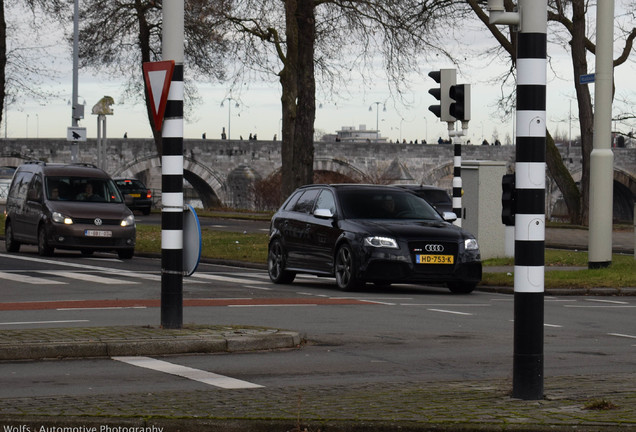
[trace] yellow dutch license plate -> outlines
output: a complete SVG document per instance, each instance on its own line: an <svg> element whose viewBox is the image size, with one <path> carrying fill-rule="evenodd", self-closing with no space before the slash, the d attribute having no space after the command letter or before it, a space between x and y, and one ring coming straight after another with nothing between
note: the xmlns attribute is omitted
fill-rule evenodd
<svg viewBox="0 0 636 432"><path fill-rule="evenodd" d="M454 255L422 255L418 254L416 257L416 263L421 264L454 264Z"/></svg>
<svg viewBox="0 0 636 432"><path fill-rule="evenodd" d="M141 195L138 193L134 193L129 195L132 197L135 198L140 198Z"/></svg>

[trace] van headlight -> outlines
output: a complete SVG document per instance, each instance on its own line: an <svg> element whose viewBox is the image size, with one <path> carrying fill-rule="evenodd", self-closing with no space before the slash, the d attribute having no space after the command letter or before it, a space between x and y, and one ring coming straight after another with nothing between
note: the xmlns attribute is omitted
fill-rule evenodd
<svg viewBox="0 0 636 432"><path fill-rule="evenodd" d="M364 245L379 248L386 248L397 249L399 248L396 240L392 238L388 237L376 236L369 236L364 239Z"/></svg>
<svg viewBox="0 0 636 432"><path fill-rule="evenodd" d="M74 223L72 218L65 216L62 214L58 212L52 212L52 220L57 223L61 223L63 224L70 225Z"/></svg>
<svg viewBox="0 0 636 432"><path fill-rule="evenodd" d="M134 226L135 222L134 215L131 214L121 221L120 225L123 227Z"/></svg>
<svg viewBox="0 0 636 432"><path fill-rule="evenodd" d="M478 250L479 248L477 240L472 238L468 238L470 239L465 239L464 243L465 245L465 250Z"/></svg>

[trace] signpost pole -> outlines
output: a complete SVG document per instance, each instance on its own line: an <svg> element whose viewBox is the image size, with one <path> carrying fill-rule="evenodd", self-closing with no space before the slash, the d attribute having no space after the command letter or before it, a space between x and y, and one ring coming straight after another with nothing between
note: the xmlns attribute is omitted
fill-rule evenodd
<svg viewBox="0 0 636 432"><path fill-rule="evenodd" d="M516 119L517 129L515 173L515 194L516 198L515 231L514 307L513 397L528 400L538 400L543 398L544 357L543 353L545 245L545 178L546 144L546 81L547 47L547 0L519 0L520 22L517 53L517 106Z"/></svg>
<svg viewBox="0 0 636 432"><path fill-rule="evenodd" d="M608 0L597 3L597 32L595 61L596 65L595 80L593 148L590 157L589 225L588 268L592 269L608 267L612 261L612 220L613 198L613 167L614 157L611 147L611 121L613 82L613 39L614 17L614 0Z"/></svg>
<svg viewBox="0 0 636 432"><path fill-rule="evenodd" d="M72 127L74 128L78 127L78 120L80 117L78 112L78 78L79 56L79 0L74 0L74 21L73 52L72 98ZM74 163L78 162L78 147L77 140L73 140L71 146L71 162Z"/></svg>
<svg viewBox="0 0 636 432"><path fill-rule="evenodd" d="M183 100L184 96L183 77L184 43L184 0L168 0L163 2L163 22L162 55L164 60L174 60L175 64L167 100L162 132L162 222L161 243L162 247L161 302L161 324L163 328L176 329L183 327L183 157Z"/></svg>

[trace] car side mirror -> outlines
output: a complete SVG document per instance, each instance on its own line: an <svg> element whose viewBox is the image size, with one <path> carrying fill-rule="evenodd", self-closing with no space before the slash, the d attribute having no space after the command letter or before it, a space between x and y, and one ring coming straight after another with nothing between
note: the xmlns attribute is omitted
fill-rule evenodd
<svg viewBox="0 0 636 432"><path fill-rule="evenodd" d="M330 209L319 208L314 211L313 215L318 218L326 219L333 218L334 216Z"/></svg>
<svg viewBox="0 0 636 432"><path fill-rule="evenodd" d="M27 193L27 200L32 201L39 201L39 196L36 190L34 189L29 189Z"/></svg>
<svg viewBox="0 0 636 432"><path fill-rule="evenodd" d="M457 221L457 216L454 212L444 211L442 214L443 219L448 222L454 222L456 219Z"/></svg>

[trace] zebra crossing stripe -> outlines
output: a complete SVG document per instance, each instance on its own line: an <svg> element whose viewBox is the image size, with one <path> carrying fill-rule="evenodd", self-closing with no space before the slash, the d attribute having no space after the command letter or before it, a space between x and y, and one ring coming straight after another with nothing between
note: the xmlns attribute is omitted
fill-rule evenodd
<svg viewBox="0 0 636 432"><path fill-rule="evenodd" d="M136 366L181 377L217 387L225 389L237 389L260 388L264 386L205 371L147 357L139 356L133 357L112 357L113 360Z"/></svg>
<svg viewBox="0 0 636 432"><path fill-rule="evenodd" d="M34 285L58 285L67 284L66 282L50 279L35 277L33 276L23 275L11 272L0 272L0 279L5 279L17 282Z"/></svg>
<svg viewBox="0 0 636 432"><path fill-rule="evenodd" d="M243 278L237 278L218 275L214 275L202 273L196 273L189 277L224 282L230 282L242 284L248 283L251 284L263 284L268 282L258 280Z"/></svg>
<svg viewBox="0 0 636 432"><path fill-rule="evenodd" d="M40 270L36 273L43 274L47 274L78 280L88 281L92 283L105 284L116 285L135 284L139 284L140 282L130 280L126 280L107 277L98 276L94 274L81 273L75 272L66 271L46 270Z"/></svg>

